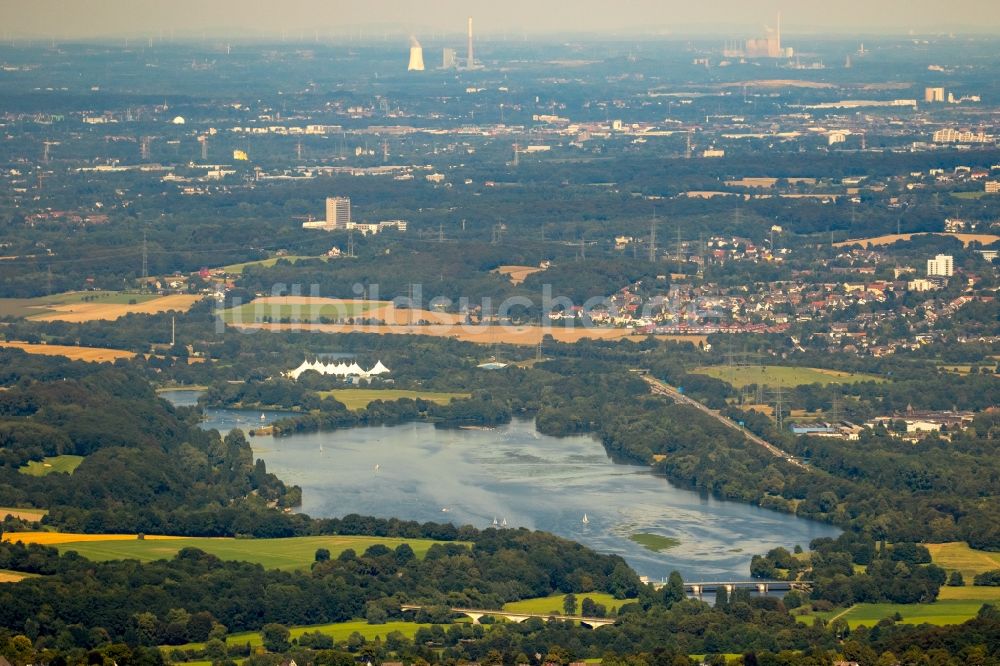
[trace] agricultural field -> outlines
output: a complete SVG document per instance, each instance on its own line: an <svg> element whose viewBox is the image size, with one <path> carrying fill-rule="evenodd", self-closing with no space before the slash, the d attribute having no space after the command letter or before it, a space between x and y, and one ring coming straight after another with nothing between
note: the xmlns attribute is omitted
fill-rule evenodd
<svg viewBox="0 0 1000 666"><path fill-rule="evenodd" d="M902 617L901 624L920 624L924 623L936 625L960 624L976 616L984 602L978 600L940 599L934 603L924 604L900 604L882 603L876 604L868 603L855 605L848 609L823 613L800 615L796 618L801 622L811 624L814 617L820 617L828 621L835 619L844 619L852 629L863 624L871 628L883 618L892 617L898 612Z"/></svg>
<svg viewBox="0 0 1000 666"><path fill-rule="evenodd" d="M84 456L68 455L61 455L53 457L47 457L40 461L31 461L19 468L19 472L31 476L44 476L55 473L63 473L72 474L76 469L84 460Z"/></svg>
<svg viewBox="0 0 1000 666"><path fill-rule="evenodd" d="M326 260L326 257L320 256L288 255L289 256L273 257L266 259L222 266L220 270L230 274L242 274L245 268L252 266L258 266L264 268L272 267L280 260L285 260L291 263L296 263L301 260L316 259Z"/></svg>
<svg viewBox="0 0 1000 666"><path fill-rule="evenodd" d="M341 402L349 409L354 410L364 408L374 400L392 401L404 398L421 399L438 404L448 404L453 399L469 398L470 394L393 389L338 389L319 392L322 397L332 397Z"/></svg>
<svg viewBox="0 0 1000 666"><path fill-rule="evenodd" d="M56 312L61 308L83 305L97 304L106 305L127 305L134 300L134 304L141 304L157 298L156 294L151 294L105 291L75 291L34 298L0 298L0 317L9 316L19 318L35 318Z"/></svg>
<svg viewBox="0 0 1000 666"><path fill-rule="evenodd" d="M975 574L994 569L1000 568L1000 553L992 553L971 549L964 541L939 544L925 544L931 553L933 562L949 571L956 570L961 572L966 583L964 587L941 587L937 602L926 604L859 604L847 609L837 609L828 612L798 615L799 621L810 623L815 616L829 621L836 618L844 618L852 628L863 624L871 627L883 618L892 616L898 612L903 618L902 622L908 624L928 623L937 625L958 624L975 617L983 604L1000 604L1000 588L971 586L972 579Z"/></svg>
<svg viewBox="0 0 1000 666"><path fill-rule="evenodd" d="M244 561L262 565L266 568L287 570L306 569L313 563L317 548L327 548L334 559L346 549L353 549L360 554L372 545L381 544L393 549L403 543L409 544L418 557L424 557L434 540L353 536L317 536L276 539L254 539L179 537L157 538L151 535L140 540L136 536L110 535L79 535L80 540L60 540L56 542L47 540L49 533L4 534L4 540L22 540L58 546L61 551L75 551L91 560L104 561L123 559L134 559L146 562L171 558L183 548L194 547L225 560ZM95 540L92 536L107 536L112 538Z"/></svg>
<svg viewBox="0 0 1000 666"><path fill-rule="evenodd" d="M524 282L527 277L534 273L543 271L545 269L535 266L503 265L494 270L501 275L506 276L513 285L518 285Z"/></svg>
<svg viewBox="0 0 1000 666"><path fill-rule="evenodd" d="M1000 553L994 553L972 549L964 542L952 542L937 544L926 544L934 563L949 571L956 570L961 573L967 585L971 585L973 577L977 574L994 569L1000 569ZM982 590L988 588L977 588Z"/></svg>
<svg viewBox="0 0 1000 666"><path fill-rule="evenodd" d="M39 544L49 546L57 546L68 543L120 541L133 541L138 539L138 534L98 534L76 533L48 531L40 532L5 532L2 537L2 541L15 542L19 541L29 544ZM147 535L144 540L170 540L184 538L180 537L158 535Z"/></svg>
<svg viewBox="0 0 1000 666"><path fill-rule="evenodd" d="M298 639L306 632L318 632L330 636L336 642L346 641L352 633L359 632L366 640L371 641L378 637L384 640L389 633L399 632L411 640L418 630L433 625L403 621L390 621L383 624L369 624L364 618L336 623L290 627L290 639ZM232 634L226 637L226 644L232 646L241 646L249 644L252 648L263 644L260 632L241 632ZM204 643L191 643L177 646L161 646L161 650L168 653L174 650L195 650L204 649ZM189 666L200 662L184 662Z"/></svg>
<svg viewBox="0 0 1000 666"><path fill-rule="evenodd" d="M7 347L20 349L30 354L53 356L63 356L75 360L90 362L113 362L121 358L128 359L135 357L135 353L119 349L86 347L63 345L39 344L33 344L22 342L14 342L0 341L0 347Z"/></svg>
<svg viewBox="0 0 1000 666"><path fill-rule="evenodd" d="M966 247L973 242L978 242L986 246L1000 240L1000 236L988 234L949 233L935 232L913 233L883 235L876 237L855 239L834 243L834 247L848 247L852 245L860 245L866 248L875 246L888 245L900 240L908 241L914 236L930 235L949 236L959 239Z"/></svg>
<svg viewBox="0 0 1000 666"><path fill-rule="evenodd" d="M15 583L28 578L38 577L38 574L33 574L15 571L0 569L0 584L5 583Z"/></svg>
<svg viewBox="0 0 1000 666"><path fill-rule="evenodd" d="M557 594L546 597L540 597L505 603L502 610L506 612L559 615L563 615L563 600L565 595ZM581 593L576 594L578 614L580 605L584 598L591 598L595 603L602 604L609 610L628 602L626 600L616 599L611 594L597 592Z"/></svg>
<svg viewBox="0 0 1000 666"><path fill-rule="evenodd" d="M441 324L411 325L401 323L393 325L337 324L304 323L300 324L260 323L249 321L235 325L239 328L273 331L313 331L325 333L358 333L406 335L425 335L435 337L449 337L463 341L486 345L505 344L536 346L548 335L556 341L566 343L574 343L586 338L594 340L622 340L643 341L648 336L632 329L618 328L553 327L529 326L486 326L439 323ZM707 335L655 335L655 339L679 342L689 342L696 345L707 342ZM445 315L441 313L429 313L436 320ZM408 310L397 310L397 315L404 315Z"/></svg>
<svg viewBox="0 0 1000 666"><path fill-rule="evenodd" d="M0 521L9 516L31 522L39 521L48 513L47 510L30 508L0 507Z"/></svg>
<svg viewBox="0 0 1000 666"><path fill-rule="evenodd" d="M219 315L225 322L236 325L260 322L265 320L278 321L285 319L303 322L319 322L324 319L331 320L359 317L377 317L376 312L380 312L390 306L390 302L326 298L292 297L263 297L242 305L222 311Z"/></svg>
<svg viewBox="0 0 1000 666"><path fill-rule="evenodd" d="M165 295L128 293L122 292L69 292L64 294L32 299L0 299L0 316L7 315L26 318L36 321L58 321L77 323L100 320L115 320L130 314L151 314L173 310L185 312L203 296L199 295L179 294Z"/></svg>
<svg viewBox="0 0 1000 666"><path fill-rule="evenodd" d="M706 375L726 382L738 389L751 384L765 385L774 387L781 386L787 387L812 384L844 384L871 381L881 382L883 379L873 375L814 368L765 365L763 366L711 366L696 368L693 373Z"/></svg>

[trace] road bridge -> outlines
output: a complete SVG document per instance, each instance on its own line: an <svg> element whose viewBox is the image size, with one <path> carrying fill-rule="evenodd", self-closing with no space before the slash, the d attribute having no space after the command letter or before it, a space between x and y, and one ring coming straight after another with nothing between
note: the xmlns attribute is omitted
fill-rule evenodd
<svg viewBox="0 0 1000 666"><path fill-rule="evenodd" d="M760 595L765 595L772 591L787 591L795 589L808 589L812 586L810 581L755 580L741 580L739 581L712 581L688 582L684 583L685 592L694 596L699 597L706 592L715 592L724 588L729 595L737 589L748 589L757 591ZM652 582L654 589L660 589L666 584L663 582Z"/></svg>
<svg viewBox="0 0 1000 666"><path fill-rule="evenodd" d="M505 619L519 623L531 618L537 618L545 620L552 618L561 620L578 622L582 625L593 629L614 624L615 618L601 618L571 615L562 615L512 612L488 609L450 608L450 612L464 615L472 619L474 624L479 624L482 617L487 616ZM424 609L421 605L404 604L400 607L402 611L412 611Z"/></svg>

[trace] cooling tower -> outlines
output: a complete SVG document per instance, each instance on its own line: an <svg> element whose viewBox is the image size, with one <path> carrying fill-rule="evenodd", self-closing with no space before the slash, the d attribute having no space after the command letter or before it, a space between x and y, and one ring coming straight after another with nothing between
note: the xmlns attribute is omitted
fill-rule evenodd
<svg viewBox="0 0 1000 666"><path fill-rule="evenodd" d="M410 54L408 67L408 71L424 71L424 65L422 47L415 37L410 37Z"/></svg>

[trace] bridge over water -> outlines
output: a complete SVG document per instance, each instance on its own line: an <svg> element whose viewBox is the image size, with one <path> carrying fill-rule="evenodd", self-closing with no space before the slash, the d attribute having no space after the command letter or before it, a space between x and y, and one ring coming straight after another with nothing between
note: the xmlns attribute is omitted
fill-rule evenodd
<svg viewBox="0 0 1000 666"><path fill-rule="evenodd" d="M694 596L698 597L707 592L716 592L723 588L730 595L737 589L748 589L757 591L760 595L765 595L772 591L786 591L796 589L808 589L812 586L810 581L751 580L741 581L718 581L688 582L684 583L685 592ZM665 586L665 582L651 582L655 589L659 589Z"/></svg>
<svg viewBox="0 0 1000 666"><path fill-rule="evenodd" d="M487 616L502 618L519 623L531 618L537 618L545 620L551 617L561 620L578 622L582 625L594 629L604 626L614 624L615 618L601 618L571 615L563 615L509 612L500 610L457 608L449 608L451 612L464 615L471 618L474 624L479 624L482 617ZM407 604L402 604L400 610L405 611L421 610L424 606Z"/></svg>

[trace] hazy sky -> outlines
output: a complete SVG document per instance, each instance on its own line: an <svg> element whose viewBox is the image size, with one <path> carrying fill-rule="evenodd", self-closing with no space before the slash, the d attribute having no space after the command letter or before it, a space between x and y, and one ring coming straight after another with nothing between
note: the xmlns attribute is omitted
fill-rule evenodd
<svg viewBox="0 0 1000 666"><path fill-rule="evenodd" d="M782 10L783 31L847 33L973 31L1000 34L1000 1L996 0L783 0L487 0L0 0L0 21L5 37L33 36L54 37L168 36L172 30L177 36L224 35L251 38L282 36L343 36L367 27L369 37L387 31L413 32L428 38L439 32L464 32L466 16L474 16L477 31L485 35L515 35L559 32L690 33L728 35L757 32L764 23L773 24L775 12Z"/></svg>

